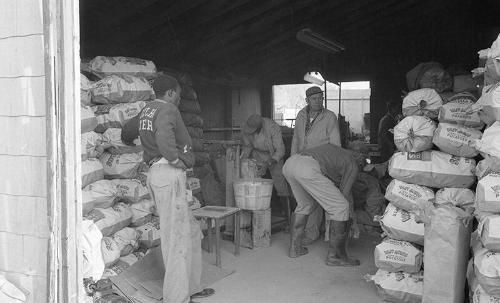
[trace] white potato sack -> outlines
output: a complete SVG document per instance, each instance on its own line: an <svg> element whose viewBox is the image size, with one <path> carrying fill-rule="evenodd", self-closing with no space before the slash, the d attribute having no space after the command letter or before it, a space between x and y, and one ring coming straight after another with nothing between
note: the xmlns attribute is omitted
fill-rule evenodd
<svg viewBox="0 0 500 303"><path fill-rule="evenodd" d="M82 183L82 187L84 187L90 184L100 180L104 179L104 170L103 166L99 160L97 159L88 159L86 160L81 162Z"/></svg>
<svg viewBox="0 0 500 303"><path fill-rule="evenodd" d="M149 192L146 186L143 185L140 180L134 179L114 179L110 181L115 185L117 192L117 196L121 197L125 199L131 203L136 203L144 199L149 198Z"/></svg>
<svg viewBox="0 0 500 303"><path fill-rule="evenodd" d="M115 185L112 181L108 180L99 180L88 185L82 189L82 211L84 216L88 214L92 209L97 208L108 208L114 205L118 198L118 192Z"/></svg>
<svg viewBox="0 0 500 303"><path fill-rule="evenodd" d="M93 221L100 230L105 237L109 236L129 225L131 222L132 217L132 213L129 205L120 202L112 207L103 209L104 208L96 208L89 212L85 218Z"/></svg>
<svg viewBox="0 0 500 303"><path fill-rule="evenodd" d="M91 88L93 84L93 82L88 79L85 75L81 74L80 75L80 85L81 105L87 106L91 105Z"/></svg>
<svg viewBox="0 0 500 303"><path fill-rule="evenodd" d="M395 206L404 210L409 211L417 211L424 208L428 205L432 204L434 200L435 196L433 190L427 187L402 181L395 179L393 179L386 189L385 198L389 201Z"/></svg>
<svg viewBox="0 0 500 303"><path fill-rule="evenodd" d="M373 281L376 285L379 296L385 301L389 302L406 303L421 303L423 294L423 272L414 274L401 272L390 272L379 269L375 275L369 275L365 276L369 281Z"/></svg>
<svg viewBox="0 0 500 303"><path fill-rule="evenodd" d="M81 134L81 156L82 162L90 158L97 158L101 155L104 150L102 146L101 146L104 140L102 135L92 131L85 133Z"/></svg>
<svg viewBox="0 0 500 303"><path fill-rule="evenodd" d="M438 117L440 107L443 105L442 100L440 96L434 89L428 88L422 88L411 92L403 99L402 112L404 116L425 116L434 119Z"/></svg>
<svg viewBox="0 0 500 303"><path fill-rule="evenodd" d="M399 151L418 152L431 149L433 145L432 140L436 128L436 124L430 118L421 116L409 116L405 118L394 127L394 142Z"/></svg>
<svg viewBox="0 0 500 303"><path fill-rule="evenodd" d="M410 183L436 188L453 187L464 188L468 188L474 184L476 178L474 172L476 164L473 159L455 156L439 151L424 151L417 153L399 152L394 154L390 160L388 169L390 176L396 179Z"/></svg>
<svg viewBox="0 0 500 303"><path fill-rule="evenodd" d="M87 106L81 106L81 112L80 110L81 120L81 133L86 133L92 131L94 131L98 125L98 121L96 116L95 116L94 112L91 107Z"/></svg>
<svg viewBox="0 0 500 303"><path fill-rule="evenodd" d="M476 101L475 97L469 93L459 93L461 94L454 95L451 100L440 108L439 115L438 119L440 123L444 123L455 124L473 128L480 129L485 125L480 119L478 112L472 111L470 109L471 107Z"/></svg>
<svg viewBox="0 0 500 303"><path fill-rule="evenodd" d="M487 113L487 115L497 121L500 121L500 82L484 87L483 92L481 96L477 102L471 107L471 111L474 112L481 110Z"/></svg>
<svg viewBox="0 0 500 303"><path fill-rule="evenodd" d="M474 253L474 265L475 271L474 273L478 282L488 294L495 296L500 296L500 253L493 252L483 247Z"/></svg>
<svg viewBox="0 0 500 303"><path fill-rule="evenodd" d="M474 141L481 139L482 132L476 129L452 124L443 123L439 123L438 127L433 138L433 143L442 151L452 155L473 158L479 154L478 150L473 145Z"/></svg>
<svg viewBox="0 0 500 303"><path fill-rule="evenodd" d="M140 101L148 101L154 99L155 95L153 90L148 81L144 78L131 76L132 75L112 75L92 84L91 91L92 103L97 104L107 104L128 103Z"/></svg>
<svg viewBox="0 0 500 303"><path fill-rule="evenodd" d="M113 264L117 262L120 257L120 249L117 244L115 240L111 237L104 237L102 238L101 247L102 257L106 267L112 266Z"/></svg>
<svg viewBox="0 0 500 303"><path fill-rule="evenodd" d="M103 261L101 250L101 241L103 237L101 232L98 228L92 221L88 220L82 220L82 231L81 244L83 259L83 273L82 271L83 278L91 278L95 281L99 280L102 276L104 271L105 265Z"/></svg>
<svg viewBox="0 0 500 303"><path fill-rule="evenodd" d="M147 102L141 101L130 103L123 103L114 105L109 109L109 113L97 115L95 118L97 119L97 125L94 130L99 133L103 133L109 128L122 128L125 123L134 117L138 115L145 106ZM93 108L97 108L96 106Z"/></svg>
<svg viewBox="0 0 500 303"><path fill-rule="evenodd" d="M104 279L114 276L117 276L125 270L134 264L142 258L145 254L141 252L134 252L126 256L121 257L112 265L105 269L104 273L102 277Z"/></svg>
<svg viewBox="0 0 500 303"><path fill-rule="evenodd" d="M125 256L131 253L139 247L138 238L139 240L139 234L136 229L129 227L125 227L115 233L112 237L117 244L120 251L120 256Z"/></svg>
<svg viewBox="0 0 500 303"><path fill-rule="evenodd" d="M145 78L149 79L156 77L156 72L157 72L155 64L151 61L143 59L137 58L118 56L113 57L97 56L89 62L89 68L93 73L102 77L112 75L118 75L122 74L140 76L147 77Z"/></svg>
<svg viewBox="0 0 500 303"><path fill-rule="evenodd" d="M407 241L421 245L424 245L424 223L417 223L415 214L396 207L389 202L382 217L375 217L375 219L379 221L382 228L389 238L397 240Z"/></svg>
<svg viewBox="0 0 500 303"><path fill-rule="evenodd" d="M500 173L500 159L496 157L485 154L482 154L484 158L484 159L478 162L475 173L479 180L486 176L487 175L493 172Z"/></svg>
<svg viewBox="0 0 500 303"><path fill-rule="evenodd" d="M130 226L137 227L141 226L151 221L153 215L156 209L154 201L148 199L144 199L139 202L131 205L131 210L133 215L132 217L132 221Z"/></svg>
<svg viewBox="0 0 500 303"><path fill-rule="evenodd" d="M482 137L478 140L474 141L474 147L481 152L500 159L500 122L497 121L489 127L484 130Z"/></svg>
<svg viewBox="0 0 500 303"><path fill-rule="evenodd" d="M442 188L436 192L435 197L435 204L445 205L446 204L461 208L474 207L475 195L474 191L466 188Z"/></svg>
<svg viewBox="0 0 500 303"><path fill-rule="evenodd" d="M122 142L121 135L122 129L120 128L108 128L102 135L103 138L106 143L108 143L113 146L118 147L127 147L129 146ZM137 138L132 142L136 145L141 145L141 142L139 138Z"/></svg>
<svg viewBox="0 0 500 303"><path fill-rule="evenodd" d="M475 282L474 284L473 282L470 290L472 293L472 302L470 303L495 303L500 302L500 296L494 296L487 293L482 287L479 283Z"/></svg>
<svg viewBox="0 0 500 303"><path fill-rule="evenodd" d="M104 171L104 177L108 179L131 179L139 177L139 175L141 168L141 164L143 161L142 153L121 154L117 155L112 154L105 152L99 159L102 164Z"/></svg>
<svg viewBox="0 0 500 303"><path fill-rule="evenodd" d="M476 205L476 209L481 212L485 212L500 213L500 173L491 173L479 180L476 189L476 195L475 199Z"/></svg>
<svg viewBox="0 0 500 303"><path fill-rule="evenodd" d="M403 271L409 273L416 273L420 271L422 267L423 254L421 249L418 248L410 242L403 241L386 238L380 244L375 247L374 254L375 265L377 268L391 272L396 272Z"/></svg>
<svg viewBox="0 0 500 303"><path fill-rule="evenodd" d="M478 233L480 237L482 243L484 247L491 251L500 252L500 215L488 215L483 217L479 223L478 229Z"/></svg>

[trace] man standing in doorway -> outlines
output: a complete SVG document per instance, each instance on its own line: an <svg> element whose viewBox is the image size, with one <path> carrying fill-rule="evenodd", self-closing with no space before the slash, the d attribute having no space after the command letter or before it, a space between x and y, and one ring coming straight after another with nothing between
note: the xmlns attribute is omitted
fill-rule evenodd
<svg viewBox="0 0 500 303"><path fill-rule="evenodd" d="M269 170L275 188L286 216L287 225L289 221L289 193L286 181L282 173L283 163L283 158L285 154L285 149L280 126L274 121L268 118L262 117L258 114L254 114L249 117L244 125L242 130L243 134L243 142L242 159L251 158L256 160L258 165L265 168L266 171Z"/></svg>
<svg viewBox="0 0 500 303"><path fill-rule="evenodd" d="M385 162L389 160L397 149L394 142L394 136L392 131L398 122L398 115L400 112L401 102L393 101L386 104L387 109L387 113L383 116L379 122L378 129L378 142L380 153L380 161Z"/></svg>
<svg viewBox="0 0 500 303"><path fill-rule="evenodd" d="M340 132L337 117L332 111L324 108L324 101L323 92L320 87L314 86L306 89L306 100L307 104L298 114L296 118L291 149L291 155L296 154L308 149L329 143L337 146L341 146ZM320 231L320 227L323 217L323 210L319 207L310 215L308 220L303 220L303 217L297 218L292 213L292 229L296 228L300 228L307 223L305 232L304 243L308 244L314 241L319 237Z"/></svg>
<svg viewBox="0 0 500 303"><path fill-rule="evenodd" d="M350 227L349 221L353 202L351 190L359 172L358 163L351 152L333 144L325 144L320 146L308 149L292 156L286 161L283 170L285 176L291 187L298 204L294 213L295 221L307 222L308 217L315 209L320 208L324 209L330 222L329 237L330 244L326 264L330 266L359 266L359 261L348 257L346 249ZM305 223L300 226L295 226L291 233L289 257L294 258L308 253L307 248L303 246L302 239Z"/></svg>
<svg viewBox="0 0 500 303"><path fill-rule="evenodd" d="M180 86L175 78L165 75L161 75L154 81L153 86L157 99L148 103L139 115L138 124L139 134L144 151L143 158L150 167L147 183L152 198L155 202L159 214L161 234L161 248L165 269L165 274L163 288L163 302L170 303L186 303L190 301L190 296L197 297L213 294L214 290L208 289L201 291L200 284L202 266L201 255L201 231L199 225L192 215L188 205L186 194L186 168L194 166L194 156L191 151L191 139L183 122L178 108L181 90Z"/></svg>

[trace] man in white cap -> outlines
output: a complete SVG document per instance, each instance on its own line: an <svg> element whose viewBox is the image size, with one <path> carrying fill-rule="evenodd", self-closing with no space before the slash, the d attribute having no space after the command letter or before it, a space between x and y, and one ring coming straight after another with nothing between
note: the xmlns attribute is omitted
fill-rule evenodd
<svg viewBox="0 0 500 303"><path fill-rule="evenodd" d="M312 86L306 90L306 100L307 104L297 115L295 123L294 132L291 149L291 155L296 154L308 149L329 143L337 146L341 146L340 134L337 116L331 111L324 108L324 101L323 92L320 87ZM308 244L319 237L319 231L323 216L323 208L317 208L314 212L309 215L309 219L301 215L292 214L291 224L293 229L301 229L305 228L304 243Z"/></svg>
<svg viewBox="0 0 500 303"><path fill-rule="evenodd" d="M285 149L280 126L271 119L255 114L249 117L244 125L242 130L243 134L243 142L242 159L251 158L256 160L258 165L263 166L266 171L268 170L273 180L274 187L278 195L288 223L290 214L288 201L289 197L289 192L286 181L282 172L283 162L283 158L285 154Z"/></svg>

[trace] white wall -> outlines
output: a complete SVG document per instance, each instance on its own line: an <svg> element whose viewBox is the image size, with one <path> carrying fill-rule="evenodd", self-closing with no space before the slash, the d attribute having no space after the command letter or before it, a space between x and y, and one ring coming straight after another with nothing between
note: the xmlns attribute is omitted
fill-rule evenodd
<svg viewBox="0 0 500 303"><path fill-rule="evenodd" d="M0 157L0 273L28 294L28 302L39 303L47 302L47 254L48 248L47 189L45 85L44 46L42 0L0 0Z"/></svg>

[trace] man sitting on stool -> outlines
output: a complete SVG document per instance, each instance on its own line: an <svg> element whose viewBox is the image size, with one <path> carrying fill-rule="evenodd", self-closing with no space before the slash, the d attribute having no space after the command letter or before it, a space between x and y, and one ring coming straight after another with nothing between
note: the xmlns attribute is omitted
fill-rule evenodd
<svg viewBox="0 0 500 303"><path fill-rule="evenodd" d="M351 152L333 144L326 144L308 149L292 156L287 160L283 168L284 175L291 187L297 202L297 207L292 217L291 238L289 256L293 258L309 253L307 248L302 245L302 239L308 216L320 205L324 209L332 223L330 224L329 249L326 264L330 266L356 266L360 264L359 260L349 258L346 251L348 236L350 229L350 217L353 213L351 189L356 179L359 170L357 162Z"/></svg>

